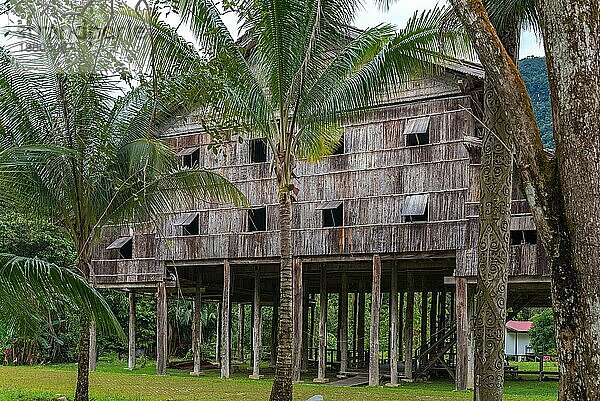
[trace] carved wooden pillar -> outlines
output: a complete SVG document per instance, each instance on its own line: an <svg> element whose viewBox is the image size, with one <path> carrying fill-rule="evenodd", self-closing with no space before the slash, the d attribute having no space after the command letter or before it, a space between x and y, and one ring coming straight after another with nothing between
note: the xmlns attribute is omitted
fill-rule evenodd
<svg viewBox="0 0 600 401"><path fill-rule="evenodd" d="M319 318L319 339L318 362L318 367L317 378L313 379L314 382L321 383L329 382L326 376L326 364L327 342L327 307L328 303L327 282L327 275L325 265L321 266L320 281Z"/></svg>
<svg viewBox="0 0 600 401"><path fill-rule="evenodd" d="M136 305L136 295L132 290L129 294L129 316L128 339L128 369L133 370L136 365L136 339L135 335L136 317L135 311Z"/></svg>
<svg viewBox="0 0 600 401"><path fill-rule="evenodd" d="M381 303L381 260L379 255L373 255L373 262L372 285L371 312L370 336L369 369L369 386L379 386L379 325L380 321L379 316L379 311Z"/></svg>
<svg viewBox="0 0 600 401"><path fill-rule="evenodd" d="M476 353L475 368L476 379L475 400L501 400L503 392L504 368L505 327L508 269L510 262L510 237L512 182L512 146L503 108L489 79L484 80L484 119L488 129L483 129L480 175L480 193L478 263L477 285L479 293L477 305L475 340ZM510 14L498 33L508 53L514 60L518 60L521 20Z"/></svg>
<svg viewBox="0 0 600 401"><path fill-rule="evenodd" d="M157 315L157 356L156 369L157 375L166 375L167 355L167 327L168 323L167 308L167 295L165 282L161 282L157 284L157 295L156 299Z"/></svg>

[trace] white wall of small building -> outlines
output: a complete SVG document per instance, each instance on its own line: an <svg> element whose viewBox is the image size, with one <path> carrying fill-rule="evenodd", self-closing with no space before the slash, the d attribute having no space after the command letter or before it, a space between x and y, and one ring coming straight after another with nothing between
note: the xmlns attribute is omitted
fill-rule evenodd
<svg viewBox="0 0 600 401"><path fill-rule="evenodd" d="M505 352L507 356L521 355L525 355L532 352L530 345L530 338L529 333L525 332L516 332L505 330Z"/></svg>

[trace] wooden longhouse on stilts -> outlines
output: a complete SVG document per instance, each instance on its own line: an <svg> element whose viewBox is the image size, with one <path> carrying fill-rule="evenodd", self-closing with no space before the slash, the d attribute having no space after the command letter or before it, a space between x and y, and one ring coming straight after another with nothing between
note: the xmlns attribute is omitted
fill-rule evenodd
<svg viewBox="0 0 600 401"><path fill-rule="evenodd" d="M301 379L301 370L314 366L317 381L326 382L325 368L332 365L340 376L367 370L368 384L377 385L386 374L391 383L442 373L455 378L458 390L473 386L472 330L477 266L479 191L479 124L483 71L478 65L456 61L438 75L414 81L365 112L344 122L343 142L335 154L315 164L300 161L295 171L299 193L292 209L294 262L294 380ZM247 139L241 144L233 137L218 156L209 150L210 138L192 118L187 124L165 134L164 138L180 155L183 163L213 169L231 180L247 195L253 207L240 210L227 205L198 202L195 208L165 214L159 222L134 225L132 234L129 228L104 228L103 243L94 251L94 279L98 286L129 291L132 304L136 293L152 293L157 295L157 374L166 372L166 298L180 294L195 300L197 314L205 302L220 302L219 353L222 377L228 377L233 354L230 334L232 305L252 304L252 349L246 350L252 361L252 378L260 379L261 341L261 306L276 306L278 297L279 242L276 185L270 162L270 152L262 138ZM526 202L516 186L513 191L511 234L512 260L509 283L508 305L514 313L526 306L549 305L549 277L541 248L536 245L536 231ZM327 313L314 314L317 303L322 309L331 293L339 297L338 350L327 348ZM382 294L391 293L389 299L391 345L387 351L378 346ZM200 340L199 319L194 318L194 374L200 374ZM413 331L414 308L421 308L420 334ZM135 342L135 331L130 328L130 341ZM369 323L364 316L367 308L371 310ZM135 343L130 343L130 353L135 352ZM136 362L130 355L129 368Z"/></svg>

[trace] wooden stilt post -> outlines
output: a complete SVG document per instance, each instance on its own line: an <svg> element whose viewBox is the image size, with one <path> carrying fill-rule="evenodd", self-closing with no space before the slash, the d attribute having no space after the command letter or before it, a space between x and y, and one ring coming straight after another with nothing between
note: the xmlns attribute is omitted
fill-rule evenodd
<svg viewBox="0 0 600 401"><path fill-rule="evenodd" d="M446 319L447 294L445 290L444 290L440 293L439 304L438 312L439 316L439 322L438 331L445 329ZM441 333L440 336L441 338Z"/></svg>
<svg viewBox="0 0 600 401"><path fill-rule="evenodd" d="M365 366L365 355L364 351L365 345L365 299L364 285L362 281L359 284L358 316L357 331L358 331L357 338L358 342L357 349L359 365L361 368Z"/></svg>
<svg viewBox="0 0 600 401"><path fill-rule="evenodd" d="M320 383L325 383L329 381L326 377L326 366L327 344L327 311L328 307L327 278L326 268L323 264L321 267L320 280L319 317L319 339L318 362L317 378L313 379L313 382Z"/></svg>
<svg viewBox="0 0 600 401"><path fill-rule="evenodd" d="M408 272L406 309L406 313L404 329L405 359L405 368L404 372L405 380L412 381L413 377L413 327L414 305L414 287L412 273Z"/></svg>
<svg viewBox="0 0 600 401"><path fill-rule="evenodd" d="M455 277L456 289L456 307L455 311L456 319L456 364L455 387L456 391L462 391L467 389L468 361L469 325L467 303L468 305L467 288L467 280L463 277Z"/></svg>
<svg viewBox="0 0 600 401"><path fill-rule="evenodd" d="M438 290L432 291L432 296L430 310L430 314L429 318L430 322L429 327L430 325L430 337L432 342L437 339L433 337L437 331L437 317L438 295Z"/></svg>
<svg viewBox="0 0 600 401"><path fill-rule="evenodd" d="M221 357L221 329L222 325L221 320L222 322L222 306L221 302L217 302L217 311L216 316L217 320L216 324L215 351L215 361L219 366L221 361L220 355Z"/></svg>
<svg viewBox="0 0 600 401"><path fill-rule="evenodd" d="M167 355L167 330L168 324L167 317L167 295L165 282L161 282L157 284L157 300L156 304L157 308L157 352L156 371L158 376L166 375Z"/></svg>
<svg viewBox="0 0 600 401"><path fill-rule="evenodd" d="M257 268L254 273L254 283L253 306L253 323L252 332L253 360L252 358L253 366L253 373L248 377L251 379L260 379L263 377L260 373L261 347L262 347L261 340L261 330L262 322L261 315L260 292L260 274Z"/></svg>
<svg viewBox="0 0 600 401"><path fill-rule="evenodd" d="M91 372L96 370L97 354L97 326L95 321L92 321L90 325L89 334L90 341L89 352L89 360L88 365L90 373Z"/></svg>
<svg viewBox="0 0 600 401"><path fill-rule="evenodd" d="M136 365L136 339L135 335L136 317L135 311L136 305L136 295L132 290L129 294L129 313L128 348L128 369L133 370Z"/></svg>
<svg viewBox="0 0 600 401"><path fill-rule="evenodd" d="M192 334L193 369L190 375L197 376L203 376L204 374L201 369L201 360L202 356L201 352L202 336L201 314L202 308L201 289L198 285L195 290L193 305Z"/></svg>
<svg viewBox="0 0 600 401"><path fill-rule="evenodd" d="M404 309L405 303L404 301L405 295L403 291L399 292L398 313L398 321L397 325L398 329L398 358L403 359L404 357L404 344L403 340L404 322Z"/></svg>
<svg viewBox="0 0 600 401"><path fill-rule="evenodd" d="M245 325L245 306L243 303L239 303L238 306L237 345L237 359L238 363L244 363L245 361L244 343Z"/></svg>
<svg viewBox="0 0 600 401"><path fill-rule="evenodd" d="M301 371L308 371L309 341L309 332L308 328L309 320L309 298L308 287L306 281L307 280L303 280L303 312L302 320L303 324L302 337L302 360Z"/></svg>
<svg viewBox="0 0 600 401"><path fill-rule="evenodd" d="M345 378L348 370L348 282L347 273L343 271L341 281L341 289L339 303L340 319L338 323L340 330L340 369L338 377L341 378Z"/></svg>
<svg viewBox="0 0 600 401"><path fill-rule="evenodd" d="M389 358L390 362L390 382L387 386L394 387L398 386L398 275L397 266L395 263L392 267L390 286L390 316L389 323L390 331L389 335L390 341L390 354Z"/></svg>
<svg viewBox="0 0 600 401"><path fill-rule="evenodd" d="M469 328L468 330L469 334L468 343L467 353L468 357L467 368L467 383L466 385L467 389L472 390L474 389L474 373L475 357L474 353L475 347L474 341L475 331L475 324L474 320L475 306L475 288L471 288L467 287L467 312Z"/></svg>
<svg viewBox="0 0 600 401"><path fill-rule="evenodd" d="M279 312L279 295L280 294L276 293L273 304L272 310L271 333L270 356L270 365L275 368L277 357L277 350L278 340L277 342L278 334Z"/></svg>
<svg viewBox="0 0 600 401"><path fill-rule="evenodd" d="M379 376L379 311L381 303L381 260L379 255L373 255L373 262L372 284L371 307L370 340L370 347L369 354L370 358L369 363L369 386L378 386L380 377Z"/></svg>
<svg viewBox="0 0 600 401"><path fill-rule="evenodd" d="M310 304L310 330L309 343L310 353L314 352L315 344L315 328L316 324L315 322L316 318L315 313L316 315L315 309L316 305L315 303L316 301L314 295L313 295L311 300L313 301ZM315 355L310 355L313 356Z"/></svg>
<svg viewBox="0 0 600 401"><path fill-rule="evenodd" d="M427 346L427 323L428 301L428 292L424 291L421 294L421 332L420 334L421 340L420 344L421 350L425 350Z"/></svg>
<svg viewBox="0 0 600 401"><path fill-rule="evenodd" d="M352 328L352 356L353 354L352 363L352 367L356 367L358 362L357 355L357 332L358 310L358 293L353 293L353 308L352 313L353 311Z"/></svg>
<svg viewBox="0 0 600 401"><path fill-rule="evenodd" d="M292 382L299 382L301 378L300 374L302 369L303 333L303 319L304 311L303 304L304 298L302 268L302 261L296 257L293 262L293 361Z"/></svg>
<svg viewBox="0 0 600 401"><path fill-rule="evenodd" d="M231 348L230 335L231 308L230 303L231 277L231 268L228 260L225 260L223 264L223 276L224 280L223 285L221 330L221 379L229 379L230 375L230 361L231 363L230 352Z"/></svg>

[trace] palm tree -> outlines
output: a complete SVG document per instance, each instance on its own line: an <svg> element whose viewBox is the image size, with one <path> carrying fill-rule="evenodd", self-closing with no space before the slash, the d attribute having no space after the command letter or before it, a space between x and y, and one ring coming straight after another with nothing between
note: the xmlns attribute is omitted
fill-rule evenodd
<svg viewBox="0 0 600 401"><path fill-rule="evenodd" d="M212 99L213 109L218 110L222 119L240 127L249 135L264 139L272 151L274 171L277 178L281 253L280 277L279 332L275 379L271 394L271 401L292 399L292 254L291 222L292 201L297 190L293 182L296 160L303 159L315 162L334 151L343 135L340 118L358 113L375 100L382 91L399 86L409 78L431 68L441 50L440 39L451 34L441 35L436 22L442 13L437 9L415 16L397 33L393 26L384 24L362 31L350 28L362 1L334 0L261 0L242 2L233 11L237 13L244 35L237 43L228 32L215 5L209 0L171 0L173 8L189 28L213 64L220 66L218 76L226 88Z"/></svg>
<svg viewBox="0 0 600 401"><path fill-rule="evenodd" d="M100 294L80 275L70 269L58 266L40 259L22 257L9 254L0 253L0 325L6 330L9 335L22 336L29 336L35 326L47 324L48 312L58 312L65 309L77 311L83 313L96 323L99 330L108 333L113 333L124 338L124 333L112 311Z"/></svg>
<svg viewBox="0 0 600 401"><path fill-rule="evenodd" d="M0 204L34 216L40 216L65 227L74 245L77 255L76 268L85 279L90 280L92 251L97 244L101 227L112 224L123 224L134 219L151 219L158 214L207 199L244 204L244 197L235 187L219 175L196 168L183 168L178 157L158 136L196 107L207 87L190 86L191 74L196 79L206 72L198 53L190 52L191 47L154 18L148 18L156 25L154 31L165 35L150 36L153 46L166 38L177 40L178 48L188 51L178 60L187 60L189 69L179 76L169 74L170 55L154 52L139 63L152 71L131 90L114 71L110 47L88 46L87 38L73 42L63 35L62 27L42 14L31 12L28 29L15 32L24 47L0 51ZM89 317L84 313L81 318L82 333L79 341L78 378L75 400L88 401ZM102 33L98 41L106 40Z"/></svg>

